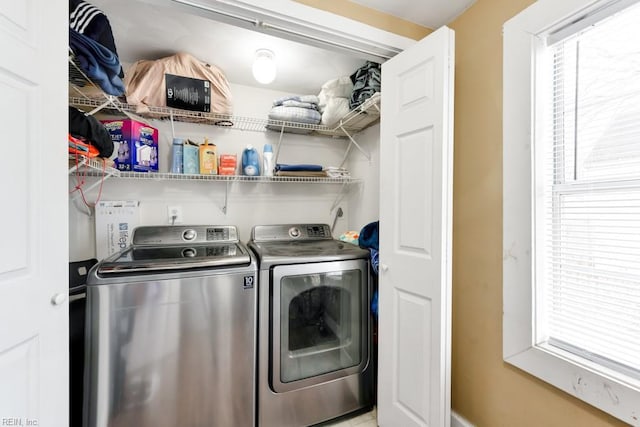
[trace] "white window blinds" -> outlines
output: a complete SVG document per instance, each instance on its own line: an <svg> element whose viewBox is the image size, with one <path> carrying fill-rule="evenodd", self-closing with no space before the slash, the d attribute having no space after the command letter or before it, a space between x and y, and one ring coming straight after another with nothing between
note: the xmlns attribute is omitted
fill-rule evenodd
<svg viewBox="0 0 640 427"><path fill-rule="evenodd" d="M636 4L551 46L552 100L544 144L543 165L535 165L543 184L538 188L536 224L538 238L536 242L537 282L543 295L538 328L538 339L636 377L640 376L640 5Z"/></svg>

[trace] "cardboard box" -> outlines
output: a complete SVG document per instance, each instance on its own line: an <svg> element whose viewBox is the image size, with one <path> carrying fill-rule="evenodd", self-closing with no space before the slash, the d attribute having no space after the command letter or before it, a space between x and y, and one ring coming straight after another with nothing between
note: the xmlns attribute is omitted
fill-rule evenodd
<svg viewBox="0 0 640 427"><path fill-rule="evenodd" d="M165 74L166 92L166 103L167 107L193 111L206 112L211 112L211 83L207 80L180 76L169 74Z"/></svg>
<svg viewBox="0 0 640 427"><path fill-rule="evenodd" d="M234 154L223 154L219 156L219 160L218 175L236 175L237 160L237 156Z"/></svg>
<svg viewBox="0 0 640 427"><path fill-rule="evenodd" d="M114 151L116 152L115 163L115 168L122 171L149 172L158 172L158 130L144 123L128 119L126 120L107 120L101 121L110 134L111 138L114 143Z"/></svg>
<svg viewBox="0 0 640 427"><path fill-rule="evenodd" d="M130 201L99 201L95 207L95 226L96 258L100 260L105 258L126 248L130 243L133 229L139 225L139 201Z"/></svg>

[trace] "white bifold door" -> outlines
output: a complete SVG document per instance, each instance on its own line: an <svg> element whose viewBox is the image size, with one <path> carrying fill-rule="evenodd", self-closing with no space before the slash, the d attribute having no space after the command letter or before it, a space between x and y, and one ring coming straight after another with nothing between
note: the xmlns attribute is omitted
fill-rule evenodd
<svg viewBox="0 0 640 427"><path fill-rule="evenodd" d="M453 123L454 32L444 26L382 65L381 139L380 143L381 171L380 218L379 339L378 422L381 427L409 427L420 426L445 427L450 425L451 258Z"/></svg>
<svg viewBox="0 0 640 427"><path fill-rule="evenodd" d="M68 427L68 213L68 176L66 138L68 118L67 95L68 8L66 2L41 0L0 1L0 44L2 48L0 59L0 114L2 120L2 147L3 159L0 175L2 197L0 261L0 425Z"/></svg>

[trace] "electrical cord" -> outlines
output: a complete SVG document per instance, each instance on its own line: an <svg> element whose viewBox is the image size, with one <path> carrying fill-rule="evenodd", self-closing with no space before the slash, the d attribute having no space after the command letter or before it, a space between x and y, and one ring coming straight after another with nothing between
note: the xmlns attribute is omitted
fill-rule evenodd
<svg viewBox="0 0 640 427"><path fill-rule="evenodd" d="M75 155L76 171L79 173L76 173L76 184L69 194L71 194L77 191L80 193L83 203L89 208L93 207L86 199L84 192L82 188L86 183L86 175L89 168L88 161L84 163L84 173L81 172L81 164L79 160L80 155L76 153ZM103 186L105 180L106 168L106 159L101 157L102 163L102 171L101 180L97 197L93 205L94 206L98 203L101 197Z"/></svg>

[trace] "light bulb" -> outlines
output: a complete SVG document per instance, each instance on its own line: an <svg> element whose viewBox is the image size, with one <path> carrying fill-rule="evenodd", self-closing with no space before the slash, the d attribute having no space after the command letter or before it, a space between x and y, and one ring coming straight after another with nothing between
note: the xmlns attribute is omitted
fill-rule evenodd
<svg viewBox="0 0 640 427"><path fill-rule="evenodd" d="M274 81L276 76L276 66L274 53L267 49L258 49L256 52L252 68L254 78L260 83L264 84L268 84Z"/></svg>

